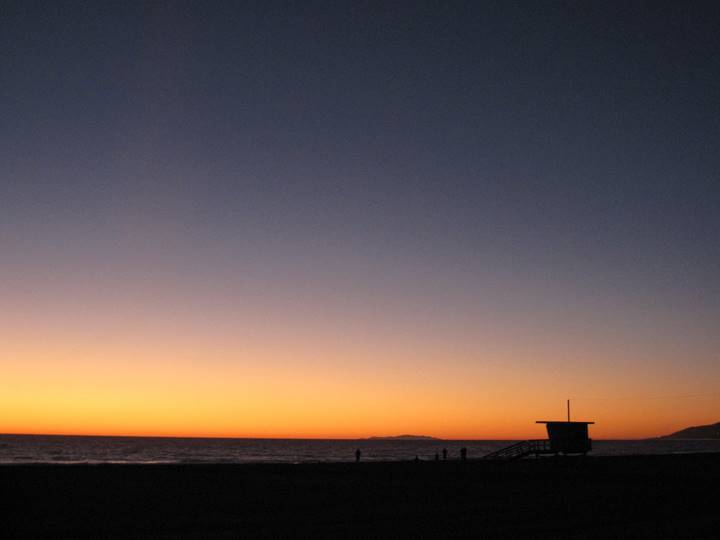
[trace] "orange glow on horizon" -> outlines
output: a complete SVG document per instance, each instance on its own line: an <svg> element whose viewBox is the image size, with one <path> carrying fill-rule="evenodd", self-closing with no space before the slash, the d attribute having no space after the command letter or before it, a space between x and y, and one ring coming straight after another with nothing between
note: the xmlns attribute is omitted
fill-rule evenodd
<svg viewBox="0 0 720 540"><path fill-rule="evenodd" d="M10 297L0 320L3 390L0 394L0 433L291 438L359 438L410 433L452 439L518 439L542 437L545 429L534 421L565 418L565 398L602 397L632 397L712 393L719 365L708 360L715 352L661 341L659 329L610 334L599 319L572 326L569 314L563 319L537 321L534 317L508 312L500 322L470 301L460 314L455 302L443 314L394 298L317 300L319 308L307 315L303 298L230 299L215 307L177 296L183 288L169 283L152 294L144 288L127 299L116 293L110 302L103 288L88 297L58 298L41 295ZM574 400L573 418L595 421L590 434L595 439L645 438L666 434L684 427L717 422L718 398L686 400ZM709 365L701 378L676 360L692 354Z"/></svg>
<svg viewBox="0 0 720 540"><path fill-rule="evenodd" d="M203 361L189 353L149 346L151 357L137 358L137 351L115 346L109 351L94 346L57 348L57 342L52 350L24 346L11 352L26 359L24 363L5 363L4 378L6 390L0 396L0 406L6 413L0 421L0 433L275 438L359 438L410 433L449 439L518 439L543 437L544 427L533 423L540 419L565 419L564 401L555 387L576 384L593 390L605 386L596 376L565 381L553 372L518 375L517 367L488 361L472 367L438 363L442 353L425 354L421 366L439 365L438 369L419 370L394 359L395 368L378 371L383 362L364 363L357 359L371 351L345 351L348 363L329 362L297 346L292 353L299 365L313 365L313 371L298 371L284 360L290 351L281 347L270 350L246 348L230 361ZM665 434L690 425L718 421L712 415L720 399L675 401L574 401L573 418L597 421L590 431L593 438L641 438ZM324 350L322 355L335 359L341 351Z"/></svg>

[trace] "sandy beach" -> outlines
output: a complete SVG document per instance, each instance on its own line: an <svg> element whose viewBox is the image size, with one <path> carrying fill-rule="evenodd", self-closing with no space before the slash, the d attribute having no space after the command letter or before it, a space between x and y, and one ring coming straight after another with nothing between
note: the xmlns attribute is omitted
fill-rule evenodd
<svg viewBox="0 0 720 540"><path fill-rule="evenodd" d="M532 459L509 463L479 461L356 463L285 465L195 465L6 466L0 468L0 483L9 503L3 507L2 538L247 538L252 537L395 538L400 537L421 538L477 537L490 538L717 538L720 517L714 495L720 480L720 454Z"/></svg>

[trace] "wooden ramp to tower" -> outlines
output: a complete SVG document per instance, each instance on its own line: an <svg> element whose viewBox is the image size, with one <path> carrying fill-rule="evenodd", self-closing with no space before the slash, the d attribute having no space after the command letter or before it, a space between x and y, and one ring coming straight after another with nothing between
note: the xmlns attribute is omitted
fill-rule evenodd
<svg viewBox="0 0 720 540"><path fill-rule="evenodd" d="M549 439L528 440L519 442L486 455L483 459L512 460L532 455L583 454L584 455L592 449L592 441L589 437L588 426L595 422L537 421L536 423L546 424Z"/></svg>

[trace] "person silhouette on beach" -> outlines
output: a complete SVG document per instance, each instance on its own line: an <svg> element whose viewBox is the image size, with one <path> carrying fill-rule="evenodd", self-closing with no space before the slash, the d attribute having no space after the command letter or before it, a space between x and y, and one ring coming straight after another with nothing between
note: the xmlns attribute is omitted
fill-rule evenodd
<svg viewBox="0 0 720 540"><path fill-rule="evenodd" d="M362 454L360 449L358 447L355 452L355 458L356 462L359 462Z"/></svg>
<svg viewBox="0 0 720 540"><path fill-rule="evenodd" d="M442 451L443 459L443 460L447 460L448 450L445 448L444 447Z"/></svg>
<svg viewBox="0 0 720 540"><path fill-rule="evenodd" d="M436 452L435 455L435 461L439 461L440 459L439 453Z"/></svg>
<svg viewBox="0 0 720 540"><path fill-rule="evenodd" d="M467 458L467 449L466 447L462 447L460 451L461 459L463 461L465 461Z"/></svg>

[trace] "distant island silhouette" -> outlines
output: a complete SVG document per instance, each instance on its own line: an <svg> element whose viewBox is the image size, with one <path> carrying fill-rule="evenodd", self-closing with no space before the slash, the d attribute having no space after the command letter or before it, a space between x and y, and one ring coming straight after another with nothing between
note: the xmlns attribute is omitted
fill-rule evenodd
<svg viewBox="0 0 720 540"><path fill-rule="evenodd" d="M659 437L662 439L720 439L720 422L709 425L697 426L689 427L671 434Z"/></svg>
<svg viewBox="0 0 720 540"><path fill-rule="evenodd" d="M377 436L369 437L364 440L442 440L434 437L421 435L403 434L404 435L392 436Z"/></svg>

